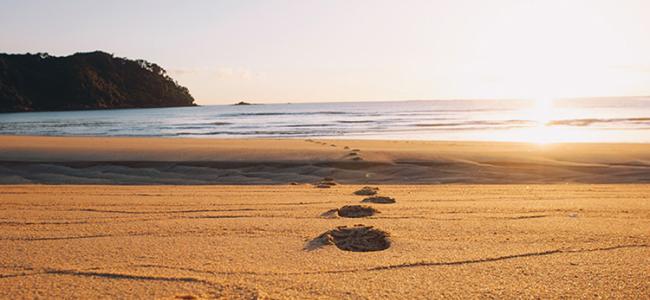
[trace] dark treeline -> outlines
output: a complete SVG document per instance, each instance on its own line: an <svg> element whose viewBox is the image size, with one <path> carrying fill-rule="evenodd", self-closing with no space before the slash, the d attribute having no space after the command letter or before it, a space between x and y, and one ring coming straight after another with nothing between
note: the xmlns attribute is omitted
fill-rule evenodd
<svg viewBox="0 0 650 300"><path fill-rule="evenodd" d="M142 60L133 60L116 57L107 53L97 51L89 53L79 53L63 57L55 57L44 53L32 54L0 54L0 112L41 111L122 108L139 108L185 106L194 106L194 100L187 88L179 85L158 65Z"/></svg>

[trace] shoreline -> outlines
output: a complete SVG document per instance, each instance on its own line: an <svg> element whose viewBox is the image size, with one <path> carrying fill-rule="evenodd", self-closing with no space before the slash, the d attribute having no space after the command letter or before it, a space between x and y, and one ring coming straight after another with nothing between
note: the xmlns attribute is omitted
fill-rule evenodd
<svg viewBox="0 0 650 300"><path fill-rule="evenodd" d="M438 139L434 140L424 139L411 139L371 138L360 138L356 136L332 137L334 136L314 137L309 136L301 137L231 137L209 136L145 136L131 135L117 136L95 135L44 135L22 134L0 134L0 139L13 137L22 138L57 138L90 139L151 139L174 140L195 140L218 141L236 141L249 140L253 141L257 140L262 141L272 140L281 141L311 140L330 141L339 141L343 142L347 141L368 142L411 142L434 143L460 143L475 144L486 143L490 144L494 143L505 144L519 144L543 147L555 145L650 145L650 141L587 141L565 142L542 142L511 140L486 140L478 139L474 140Z"/></svg>
<svg viewBox="0 0 650 300"><path fill-rule="evenodd" d="M620 143L571 143L543 145L511 142L482 142L378 140L270 139L205 139L181 138L92 137L0 136L0 184L176 184L180 185L239 184L245 185L262 184L314 183L324 177L333 177L339 182L349 184L430 184L453 183L473 184L592 183L650 183L650 144Z"/></svg>

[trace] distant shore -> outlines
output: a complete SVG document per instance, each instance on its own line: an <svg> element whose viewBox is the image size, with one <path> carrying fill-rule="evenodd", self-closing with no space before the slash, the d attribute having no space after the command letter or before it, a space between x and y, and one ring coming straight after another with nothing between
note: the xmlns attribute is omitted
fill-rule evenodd
<svg viewBox="0 0 650 300"><path fill-rule="evenodd" d="M220 184L279 184L315 182L325 176L331 176L343 183L357 184L370 183L397 184L470 183L650 183L650 144L558 144L540 145L521 143L491 142L447 142L368 140L250 139L125 138L87 137L0 136L0 184Z"/></svg>

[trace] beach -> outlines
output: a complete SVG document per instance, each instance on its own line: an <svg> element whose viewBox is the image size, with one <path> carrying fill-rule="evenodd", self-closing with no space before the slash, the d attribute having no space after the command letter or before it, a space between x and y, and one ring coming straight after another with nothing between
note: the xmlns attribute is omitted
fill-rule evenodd
<svg viewBox="0 0 650 300"><path fill-rule="evenodd" d="M395 204L370 204L380 212L367 218L346 218L324 213L346 205L359 205L364 197L352 194L360 185L339 185L321 190L310 185L200 186L13 185L0 187L0 253L0 287L3 297L20 298L133 298L192 299L206 298L243 299L319 298L326 299L405 298L614 298L643 299L650 293L650 186L644 185L549 184L545 185L379 185L379 194L395 197ZM390 235L390 247L382 251L362 252L342 251L334 245L314 243L320 235L339 226L357 224L373 226Z"/></svg>
<svg viewBox="0 0 650 300"><path fill-rule="evenodd" d="M214 139L2 136L0 140L0 229L0 291L11 298L170 298L195 299L206 298L320 298L327 299L481 297L601 297L642 298L650 292L650 185L650 144L552 144L296 139ZM392 201L366 201L367 196L353 193L368 184Z"/></svg>
<svg viewBox="0 0 650 300"><path fill-rule="evenodd" d="M361 140L295 139L208 139L172 138L0 136L0 184L123 184L127 185L158 184L203 185L216 184L268 184L313 183L324 177L333 177L341 183L350 184L376 183L381 184L487 183L492 184L533 183L650 183L650 144L632 143L586 143L544 144L492 142Z"/></svg>
<svg viewBox="0 0 650 300"><path fill-rule="evenodd" d="M650 299L650 38L650 1L392 1L121 1L3 1L0 60L0 299Z"/></svg>

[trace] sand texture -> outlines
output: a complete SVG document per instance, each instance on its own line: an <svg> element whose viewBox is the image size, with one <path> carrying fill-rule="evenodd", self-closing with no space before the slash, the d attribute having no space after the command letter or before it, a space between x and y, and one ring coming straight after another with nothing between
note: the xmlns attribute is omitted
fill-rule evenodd
<svg viewBox="0 0 650 300"><path fill-rule="evenodd" d="M390 184L475 183L650 183L650 144L567 144L539 145L520 143L332 140L220 139L60 137L0 136L0 184L129 184L133 185L156 184L181 184L188 185L211 184L266 184L311 183L328 176L336 178L337 182L351 184L377 183Z"/></svg>
<svg viewBox="0 0 650 300"><path fill-rule="evenodd" d="M336 185L326 189L301 184L261 186L86 186L0 185L0 298L143 298L186 299L203 298L246 299L321 298L325 299L442 298L600 298L646 299L650 292L650 185L595 185L573 184L551 185L379 185L378 195L394 197L397 202L390 204L360 203L365 196L353 194L364 185ZM345 205L366 205L381 211L370 216L349 218L336 214ZM364 224L364 230L350 232L357 224Z"/></svg>

